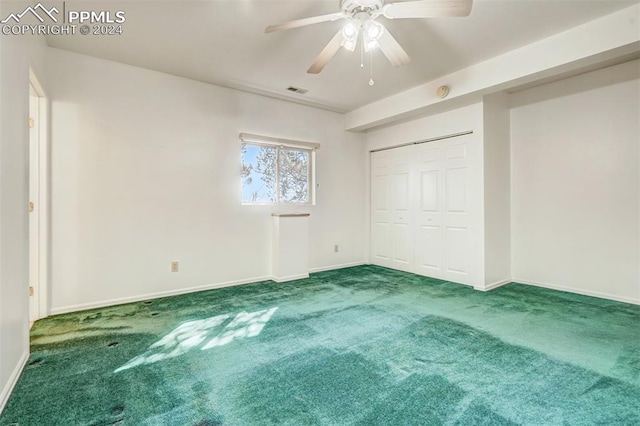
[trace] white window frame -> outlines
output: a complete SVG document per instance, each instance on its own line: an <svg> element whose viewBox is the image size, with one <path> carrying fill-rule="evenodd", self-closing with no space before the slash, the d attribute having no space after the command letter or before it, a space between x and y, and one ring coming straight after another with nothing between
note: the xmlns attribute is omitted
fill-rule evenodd
<svg viewBox="0 0 640 426"><path fill-rule="evenodd" d="M315 174L316 166L316 151L320 148L320 144L316 143L277 138L246 133L240 133L239 136L241 143L241 147L248 146L266 146L276 148L276 175L275 202L245 202L242 197L243 191L243 182L241 178L240 183L240 196L242 205L275 205L298 206L307 206L316 204L316 178ZM280 202L279 167L279 155L281 149L306 152L309 154L308 169L308 183L309 201L302 203Z"/></svg>

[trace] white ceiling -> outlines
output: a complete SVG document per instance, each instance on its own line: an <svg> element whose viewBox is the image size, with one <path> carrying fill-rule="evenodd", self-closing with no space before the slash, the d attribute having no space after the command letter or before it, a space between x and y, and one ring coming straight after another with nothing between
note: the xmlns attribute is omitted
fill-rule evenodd
<svg viewBox="0 0 640 426"><path fill-rule="evenodd" d="M374 86L370 88L368 62L364 71L360 69L360 54L341 50L319 75L308 75L306 70L324 46L341 26L340 22L330 22L277 33L264 34L266 25L338 11L338 0L248 0L150 1L132 1L86 2L66 1L66 9L105 10L125 10L126 18L121 36L50 36L47 41L50 46L211 83L315 104L329 109L349 111L492 57L568 29L638 2L621 0L475 0L471 16L464 18L381 20L413 59L410 64L401 68L393 68L379 51L374 54ZM285 89L291 85L310 90L306 95L292 94Z"/></svg>

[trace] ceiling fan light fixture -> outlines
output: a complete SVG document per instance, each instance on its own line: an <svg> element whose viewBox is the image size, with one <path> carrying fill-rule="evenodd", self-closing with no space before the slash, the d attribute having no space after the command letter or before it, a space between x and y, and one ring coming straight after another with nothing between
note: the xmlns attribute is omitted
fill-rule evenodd
<svg viewBox="0 0 640 426"><path fill-rule="evenodd" d="M377 40L367 40L365 43L365 51L368 52L372 51L379 47L379 44Z"/></svg>
<svg viewBox="0 0 640 426"><path fill-rule="evenodd" d="M384 31L384 26L381 24L373 20L368 20L365 24L365 31L369 40L375 40L375 41L379 40L382 35Z"/></svg>
<svg viewBox="0 0 640 426"><path fill-rule="evenodd" d="M342 46L347 50L352 52L356 50L355 49L357 44L360 27L359 25L352 21L349 21L342 29L342 33L343 39Z"/></svg>
<svg viewBox="0 0 640 426"><path fill-rule="evenodd" d="M343 27L342 32L343 35L346 40L356 40L357 38L359 29L357 25L353 22L349 22Z"/></svg>
<svg viewBox="0 0 640 426"><path fill-rule="evenodd" d="M346 38L342 44L342 45L345 49L351 52L354 52L357 44L357 40L346 40Z"/></svg>

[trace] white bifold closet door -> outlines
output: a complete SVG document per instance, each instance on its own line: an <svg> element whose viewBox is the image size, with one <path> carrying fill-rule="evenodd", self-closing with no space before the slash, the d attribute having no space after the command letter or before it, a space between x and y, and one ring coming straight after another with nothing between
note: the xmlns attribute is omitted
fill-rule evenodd
<svg viewBox="0 0 640 426"><path fill-rule="evenodd" d="M371 260L374 264L459 283L471 285L471 269L473 251L471 234L469 230L470 218L469 208L470 180L467 138L463 136L455 138L371 153Z"/></svg>
<svg viewBox="0 0 640 426"><path fill-rule="evenodd" d="M413 202L414 184L413 169L410 146L372 154L371 184L372 244L372 251L373 263L379 265L410 272L414 272L414 238L413 233L414 225Z"/></svg>

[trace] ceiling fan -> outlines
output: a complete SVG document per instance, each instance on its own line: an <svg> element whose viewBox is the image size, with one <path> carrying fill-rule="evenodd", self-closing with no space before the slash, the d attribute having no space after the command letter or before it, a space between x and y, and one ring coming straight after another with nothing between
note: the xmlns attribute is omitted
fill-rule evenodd
<svg viewBox="0 0 640 426"><path fill-rule="evenodd" d="M382 52L393 65L397 67L410 63L410 58L397 41L383 25L375 20L381 16L390 19L419 18L446 17L460 17L469 15L472 7L472 0L434 0L408 1L385 4L385 0L340 0L339 4L341 11L334 13L291 21L278 25L268 26L264 32L268 33L292 29L304 26L343 19L347 21L343 28L337 32L315 60L307 72L313 74L318 74L333 57L341 47L353 52L360 38L364 52L370 52L379 47Z"/></svg>

